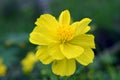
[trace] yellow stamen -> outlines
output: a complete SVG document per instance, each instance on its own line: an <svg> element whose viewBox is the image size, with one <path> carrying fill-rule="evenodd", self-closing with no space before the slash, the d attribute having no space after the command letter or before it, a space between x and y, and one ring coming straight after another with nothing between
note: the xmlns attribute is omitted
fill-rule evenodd
<svg viewBox="0 0 120 80"><path fill-rule="evenodd" d="M72 39L73 38L74 28L73 28L69 26L59 26L61 27L57 28L58 35L58 39L59 39L61 43L63 43Z"/></svg>

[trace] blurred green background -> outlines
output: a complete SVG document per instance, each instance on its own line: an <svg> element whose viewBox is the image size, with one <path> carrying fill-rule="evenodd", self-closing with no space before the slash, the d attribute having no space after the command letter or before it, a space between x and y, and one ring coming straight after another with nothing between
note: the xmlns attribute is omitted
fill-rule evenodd
<svg viewBox="0 0 120 80"><path fill-rule="evenodd" d="M8 68L7 73L5 77L3 77L3 80L64 80L64 77L60 77L55 75L51 72L50 65L46 66L41 64L40 62L36 63L34 68L32 72L28 75L23 74L21 67L20 61L24 58L29 51L35 51L36 46L28 42L29 37L29 33L32 31L35 26L35 24L34 23L39 16L44 13L49 13L57 17L59 16L60 12L66 9L68 9L71 13L72 19L73 21L77 21L83 18L88 17L92 19L92 23L90 24L92 29L89 33L93 34L95 35L96 49L94 50L95 54L95 57L94 62L86 67L82 66L79 64L77 64L77 69L74 75L67 78L65 79L70 80L120 80L120 0L0 0L0 52L0 57L4 59L4 63L7 67Z"/></svg>

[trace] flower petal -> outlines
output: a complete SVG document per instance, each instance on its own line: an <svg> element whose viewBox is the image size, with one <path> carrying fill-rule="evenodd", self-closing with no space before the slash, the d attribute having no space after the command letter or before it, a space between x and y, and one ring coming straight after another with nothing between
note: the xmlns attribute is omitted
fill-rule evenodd
<svg viewBox="0 0 120 80"><path fill-rule="evenodd" d="M45 26L48 30L52 31L56 30L56 29L59 25L56 19L56 18L49 14L43 14L45 15L41 15L40 18L39 17L35 23L37 26L42 27L44 28Z"/></svg>
<svg viewBox="0 0 120 80"><path fill-rule="evenodd" d="M45 46L41 46L36 53L36 57L44 64L50 64L54 59L51 57L46 49L49 47Z"/></svg>
<svg viewBox="0 0 120 80"><path fill-rule="evenodd" d="M66 26L67 24L67 27L70 23L70 14L68 10L65 10L60 14L59 19L59 23Z"/></svg>
<svg viewBox="0 0 120 80"><path fill-rule="evenodd" d="M88 25L91 21L91 19L87 18L85 18L83 19L79 22L76 22L71 25L72 27L76 27L75 36L77 36L84 33L85 32L87 32L83 30L87 29L85 28L89 26Z"/></svg>
<svg viewBox="0 0 120 80"><path fill-rule="evenodd" d="M84 51L85 50L81 47L76 45L73 45L68 43L64 43L66 44L61 44L60 47L63 54L67 59L72 59L77 57L81 55Z"/></svg>
<svg viewBox="0 0 120 80"><path fill-rule="evenodd" d="M85 66L88 65L88 64L93 62L94 56L94 51L93 53L92 49L85 49L84 53L82 54L78 57L76 59L79 63Z"/></svg>
<svg viewBox="0 0 120 80"><path fill-rule="evenodd" d="M90 29L90 26L88 26L82 31L80 32L83 34L87 33Z"/></svg>
<svg viewBox="0 0 120 80"><path fill-rule="evenodd" d="M43 45L47 45L52 42L55 42L56 40L56 28L58 27L58 23L56 19L51 15L47 14L43 14L45 15L40 16L40 18L38 18L35 24L38 26L36 27L35 28L31 34L30 35L30 42L34 43L35 44Z"/></svg>
<svg viewBox="0 0 120 80"><path fill-rule="evenodd" d="M70 26L76 29L76 27L80 27L80 22L75 22ZM81 31L81 34L87 33L90 29L90 26L87 26L86 28Z"/></svg>
<svg viewBox="0 0 120 80"><path fill-rule="evenodd" d="M89 35L84 34L77 36L73 38L73 39L69 41L69 43L83 47L88 48L95 48L94 37L93 35Z"/></svg>
<svg viewBox="0 0 120 80"><path fill-rule="evenodd" d="M62 54L62 53L60 49L60 44L52 44L54 45L49 45L48 47L48 51L50 55L51 55L53 59L58 60L60 60L66 57Z"/></svg>
<svg viewBox="0 0 120 80"><path fill-rule="evenodd" d="M62 59L64 60L58 60L53 62L52 67L52 69L53 73L54 73L61 76L68 76L72 75L75 71L76 67L75 60L71 59L70 60L66 59Z"/></svg>
<svg viewBox="0 0 120 80"><path fill-rule="evenodd" d="M47 45L51 43L57 43L57 41L52 39L51 40L51 36L45 36L49 33L44 34L46 35L36 32L32 32L30 35L29 41L34 44L43 45Z"/></svg>
<svg viewBox="0 0 120 80"><path fill-rule="evenodd" d="M46 36L50 39L52 39L56 40L56 38L57 34L56 36L57 33L53 31L52 32L50 31L45 27L38 27L36 26L33 31L34 32L42 34L45 36Z"/></svg>

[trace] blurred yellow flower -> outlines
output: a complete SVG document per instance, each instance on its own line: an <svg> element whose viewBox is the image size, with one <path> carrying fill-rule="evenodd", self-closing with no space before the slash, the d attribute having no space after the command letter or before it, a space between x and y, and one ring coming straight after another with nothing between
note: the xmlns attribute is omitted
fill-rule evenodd
<svg viewBox="0 0 120 80"><path fill-rule="evenodd" d="M30 73L33 69L34 65L37 61L37 59L34 54L33 52L29 52L25 58L21 61L22 67L23 72L26 73Z"/></svg>
<svg viewBox="0 0 120 80"><path fill-rule="evenodd" d="M7 71L7 67L1 62L3 61L0 57L0 77L6 76L5 75Z"/></svg>
<svg viewBox="0 0 120 80"><path fill-rule="evenodd" d="M76 61L77 61L81 64L85 66L93 62L94 57L94 53L92 50L92 48L95 48L94 37L93 35L87 34L86 33L90 30L90 26L87 25L91 22L91 19L87 18L85 18L80 21L75 22L71 24L70 23L70 14L68 10L65 10L60 14L59 19L57 22L56 18L49 14L44 14L39 17L41 18L38 18L36 22L35 21L36 26L32 32L31 31L30 37L29 39L31 43L35 44L40 45L40 46L36 53L37 58L44 64L49 64L52 62L53 62L52 67L53 74L54 73L61 76L68 76L72 75L75 72L76 68Z"/></svg>

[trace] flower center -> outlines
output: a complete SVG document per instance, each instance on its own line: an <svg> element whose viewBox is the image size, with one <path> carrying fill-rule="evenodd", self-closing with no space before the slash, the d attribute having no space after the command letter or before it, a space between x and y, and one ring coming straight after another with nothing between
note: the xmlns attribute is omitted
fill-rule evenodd
<svg viewBox="0 0 120 80"><path fill-rule="evenodd" d="M60 39L61 43L63 43L72 39L74 31L74 28L73 28L69 26L62 26L58 28L57 27L58 36L57 34L59 41Z"/></svg>

